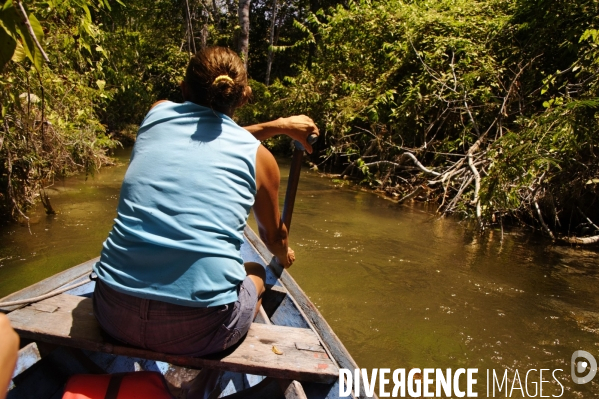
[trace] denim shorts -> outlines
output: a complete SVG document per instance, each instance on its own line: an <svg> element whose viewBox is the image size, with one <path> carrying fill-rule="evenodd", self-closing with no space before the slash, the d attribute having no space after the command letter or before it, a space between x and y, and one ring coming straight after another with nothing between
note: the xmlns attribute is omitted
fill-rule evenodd
<svg viewBox="0 0 599 399"><path fill-rule="evenodd" d="M238 342L247 332L253 320L258 298L255 284L247 277L238 287L238 300L230 304L207 308L182 306L154 300L140 298L115 291L107 285L97 280L93 298L94 314L103 329L112 337L124 343L157 352L176 355L201 356L222 351Z"/></svg>

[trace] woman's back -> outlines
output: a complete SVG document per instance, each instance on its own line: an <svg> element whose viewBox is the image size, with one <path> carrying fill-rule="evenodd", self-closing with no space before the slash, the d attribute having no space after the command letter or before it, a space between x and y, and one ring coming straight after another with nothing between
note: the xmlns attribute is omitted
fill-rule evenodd
<svg viewBox="0 0 599 399"><path fill-rule="evenodd" d="M181 305L205 307L230 303L236 299L236 286L246 277L239 251L243 238L243 230L256 193L256 153L259 143L250 133L236 125L228 116L190 102L182 104L163 102L152 109L142 123L121 191L118 212L114 227L105 243L100 262L96 267L96 273L113 289L143 298L160 300Z"/></svg>

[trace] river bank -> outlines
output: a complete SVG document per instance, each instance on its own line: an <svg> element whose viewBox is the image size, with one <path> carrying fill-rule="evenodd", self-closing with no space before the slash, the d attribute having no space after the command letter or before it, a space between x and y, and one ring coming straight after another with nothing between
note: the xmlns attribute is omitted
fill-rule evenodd
<svg viewBox="0 0 599 399"><path fill-rule="evenodd" d="M572 247L584 246L588 251L599 251L599 227L585 215L586 221L579 224L574 228L562 229L561 234L555 234L546 226L535 223L535 219L525 219L512 217L492 218L491 223L482 226L473 215L466 212L458 215L440 211L444 204L439 202L438 193L425 185L415 183L383 188L370 184L365 184L358 179L347 175L321 172L320 175L328 179L337 187L343 187L354 190L370 193L399 205L411 201L419 203L431 212L437 214L441 217L450 217L458 222L467 224L473 229L477 229L481 235L490 230L499 230L503 233L504 229L523 229L531 234L537 235L545 238L547 245L560 245ZM314 164L310 162L311 170L318 171Z"/></svg>

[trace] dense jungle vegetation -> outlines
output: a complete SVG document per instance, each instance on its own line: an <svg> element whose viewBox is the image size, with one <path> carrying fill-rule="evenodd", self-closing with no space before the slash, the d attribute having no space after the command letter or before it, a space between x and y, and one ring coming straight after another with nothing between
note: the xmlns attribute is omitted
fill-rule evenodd
<svg viewBox="0 0 599 399"><path fill-rule="evenodd" d="M434 202L440 213L459 214L477 221L481 229L515 220L534 226L552 238L580 244L599 242L599 3L595 0L344 0L167 0L123 2L116 0L55 0L37 1L5 0L0 13L0 212L5 219L25 217L25 210L58 177L81 171L90 173L110 161L106 151L133 139L137 125L153 101L164 98L179 100L178 85L190 54L202 46L219 44L238 49L247 63L255 100L236 115L241 125L299 113L313 117L322 133L311 161L324 171L371 187L403 201L412 198ZM272 147L287 148L285 138L270 141Z"/></svg>

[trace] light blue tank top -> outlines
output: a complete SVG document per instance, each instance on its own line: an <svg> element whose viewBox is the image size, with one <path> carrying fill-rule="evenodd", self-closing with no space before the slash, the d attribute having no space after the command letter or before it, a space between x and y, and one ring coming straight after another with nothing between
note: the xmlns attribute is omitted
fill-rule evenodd
<svg viewBox="0 0 599 399"><path fill-rule="evenodd" d="M255 168L256 153L259 142L248 132L225 115L190 102L180 104L166 102L153 107L141 124L128 168L123 182L114 226L103 246L100 260L93 268L102 281L117 291L138 297L188 306L203 307L216 306L233 302L237 299L237 287L246 276L240 252L244 228L256 195Z"/></svg>

